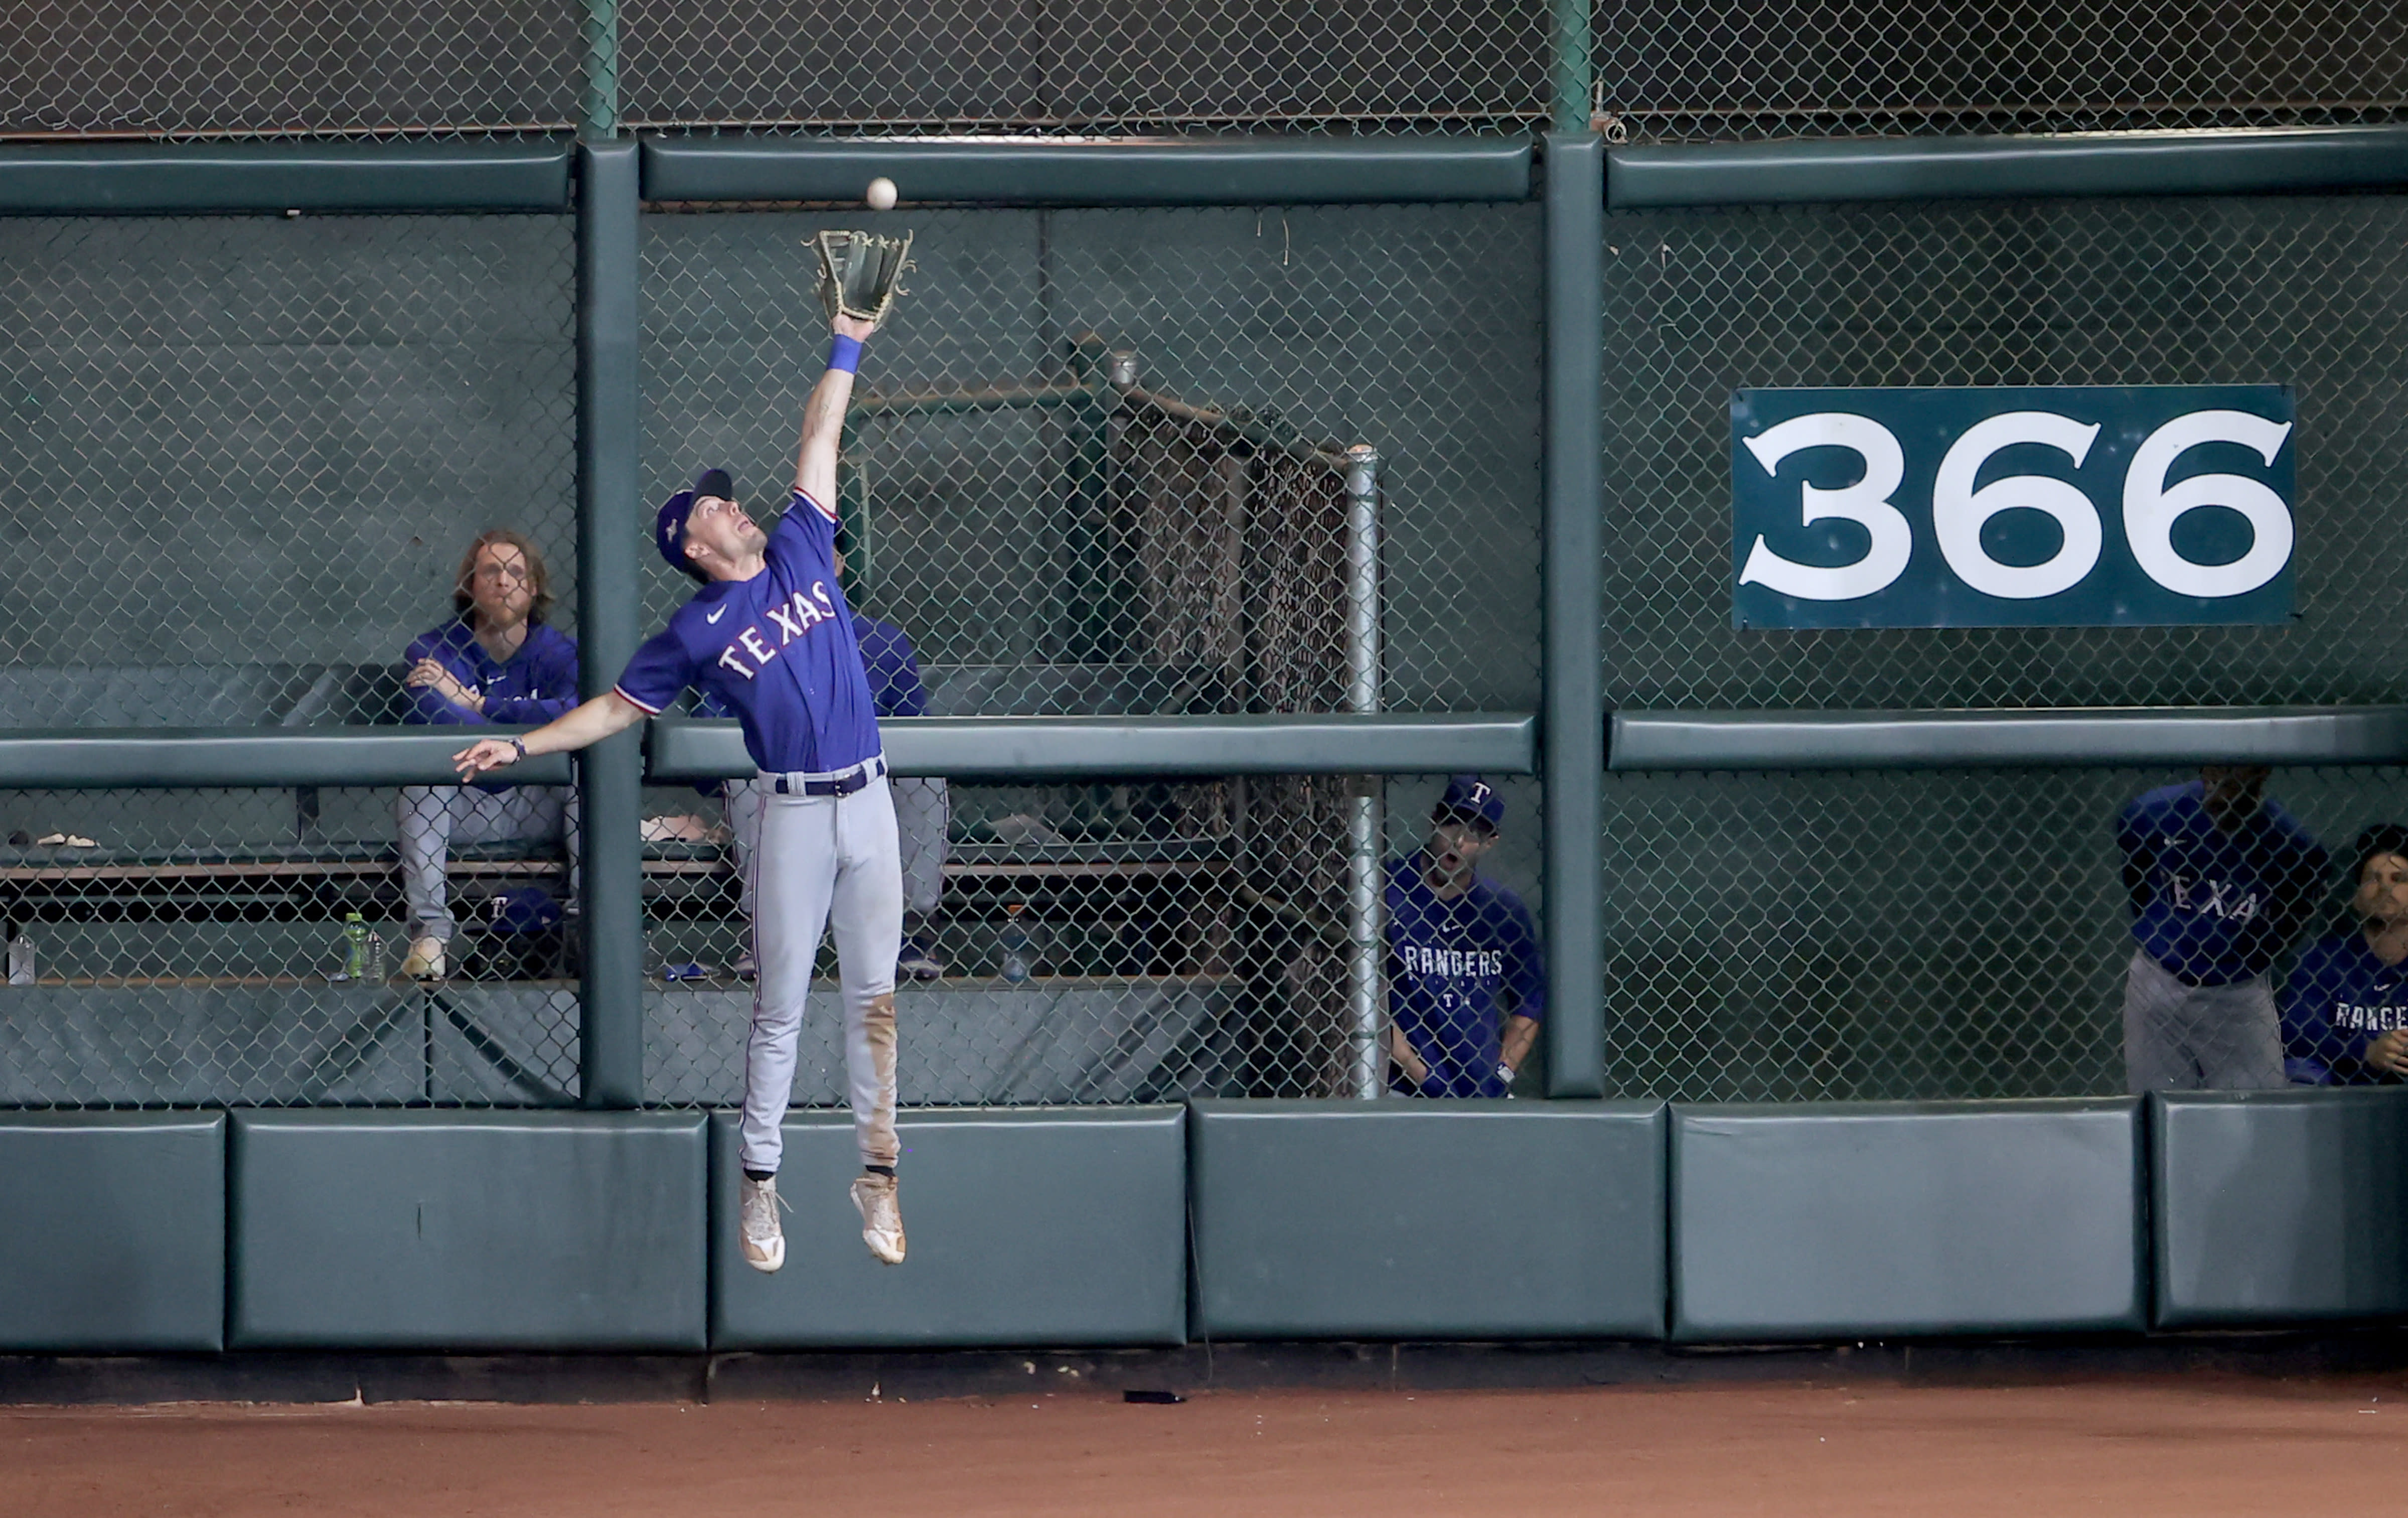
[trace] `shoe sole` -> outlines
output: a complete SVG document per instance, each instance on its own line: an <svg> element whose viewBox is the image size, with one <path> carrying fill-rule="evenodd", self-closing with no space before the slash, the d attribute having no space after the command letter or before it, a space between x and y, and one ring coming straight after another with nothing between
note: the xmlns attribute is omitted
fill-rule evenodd
<svg viewBox="0 0 2408 1518"><path fill-rule="evenodd" d="M891 1255L881 1245L867 1224L867 1210L857 1194L853 1197L857 1212L862 1214L864 1225L863 1239L872 1255L885 1265L894 1265L903 1263L908 1248L907 1241L898 1234L894 1251Z"/></svg>
<svg viewBox="0 0 2408 1518"><path fill-rule="evenodd" d="M765 1273L775 1273L781 1268L785 1255L785 1247L783 1239L781 1236L774 1243L774 1248L766 1263L754 1260L749 1250L743 1251L746 1264L756 1270Z"/></svg>

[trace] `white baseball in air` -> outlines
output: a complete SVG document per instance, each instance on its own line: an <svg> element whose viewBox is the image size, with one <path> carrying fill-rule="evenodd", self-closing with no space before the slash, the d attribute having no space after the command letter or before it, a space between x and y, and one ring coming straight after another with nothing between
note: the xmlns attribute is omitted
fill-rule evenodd
<svg viewBox="0 0 2408 1518"><path fill-rule="evenodd" d="M897 202L897 188L890 178L880 177L872 180L867 188L865 199L870 209L881 211L891 210Z"/></svg>

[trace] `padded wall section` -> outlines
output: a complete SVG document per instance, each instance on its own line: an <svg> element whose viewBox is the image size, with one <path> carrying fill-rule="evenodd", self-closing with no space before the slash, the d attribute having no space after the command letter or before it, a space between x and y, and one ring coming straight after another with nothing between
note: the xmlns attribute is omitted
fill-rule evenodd
<svg viewBox="0 0 2408 1518"><path fill-rule="evenodd" d="M1664 1324L1664 1107L1653 1103L1198 1101L1190 1106L1190 1168L1197 1261L1196 1331L1216 1337L1330 1337L1473 1338L1661 1336Z"/></svg>
<svg viewBox="0 0 2408 1518"><path fill-rule="evenodd" d="M230 1342L236 1347L476 1349L699 1349L705 1346L707 1120L702 1114L399 1111L254 1111L233 1118Z"/></svg>
<svg viewBox="0 0 2408 1518"><path fill-rule="evenodd" d="M898 1346L1174 1344L1183 1340L1186 1293L1184 1115L1179 1107L912 1110L901 1117L901 1202L910 1251L902 1266L885 1267L867 1252L847 1189L861 1169L850 1116L839 1112L791 1112L779 1178L788 1253L781 1272L767 1276L743 1264L735 1235L740 1169L734 1114L714 1119L712 1346L724 1349Z"/></svg>
<svg viewBox="0 0 2408 1518"><path fill-rule="evenodd" d="M225 1243L225 1117L218 1113L0 1113L0 1350L28 1352L218 1351L223 1341Z"/></svg>
<svg viewBox="0 0 2408 1518"><path fill-rule="evenodd" d="M1671 1121L1672 1311L1676 1339L1756 1341L1906 1335L2143 1328L2141 1120L2137 1098L1949 1104L1874 1104L1673 1107Z"/></svg>
<svg viewBox="0 0 2408 1518"><path fill-rule="evenodd" d="M2234 1093L2171 1093L2151 1098L2157 1323L2167 1327L2408 1314L2408 1090L2366 1089Z"/></svg>

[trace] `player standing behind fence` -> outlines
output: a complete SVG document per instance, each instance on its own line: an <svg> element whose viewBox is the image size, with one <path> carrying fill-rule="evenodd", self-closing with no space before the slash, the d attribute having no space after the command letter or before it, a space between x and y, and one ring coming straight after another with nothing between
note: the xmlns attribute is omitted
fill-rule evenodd
<svg viewBox="0 0 2408 1518"><path fill-rule="evenodd" d="M907 1248L897 1203L894 990L903 904L895 815L865 667L834 564L838 446L862 347L877 323L838 313L828 369L807 400L792 499L773 531L765 534L737 503L728 473L712 468L659 509L655 542L664 558L704 587L631 660L614 690L519 740L480 743L456 757L465 778L531 755L582 747L666 710L691 685L738 716L750 755L768 785L755 860L754 951L759 966L742 1116L741 1252L763 1272L780 1269L785 1254L775 1183L802 1019L817 947L832 919L839 957L850 1099L865 1173L851 1187L867 1245L882 1262L900 1264Z"/></svg>
<svg viewBox="0 0 2408 1518"><path fill-rule="evenodd" d="M2266 1089L2285 1085L2283 1048L2268 971L2305 924L2329 861L2324 848L2285 809L2261 794L2270 772L2264 766L2207 766L2199 780L2149 791L2126 805L2118 818L2117 837L2138 948L2129 963L2124 1011L2128 1091Z"/></svg>
<svg viewBox="0 0 2408 1518"><path fill-rule="evenodd" d="M1425 847L1410 858L1389 861L1384 899L1387 921L1390 1023L1387 1044L1397 1089L1434 1097L1503 1097L1535 1041L1546 997L1544 969L1530 912L1513 892L1475 875L1476 860L1498 842L1504 812L1503 800L1477 775L1456 775L1431 812L1432 832Z"/></svg>

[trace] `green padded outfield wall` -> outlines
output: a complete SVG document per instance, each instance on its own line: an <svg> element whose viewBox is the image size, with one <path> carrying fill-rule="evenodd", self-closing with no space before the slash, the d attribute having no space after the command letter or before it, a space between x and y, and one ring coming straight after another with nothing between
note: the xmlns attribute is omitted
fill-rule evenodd
<svg viewBox="0 0 2408 1518"><path fill-rule="evenodd" d="M2408 1314L2408 1090L2363 1089L2234 1093L2167 1093L2150 1098L2156 1320L2161 1327L2286 1323Z"/></svg>
<svg viewBox="0 0 2408 1518"><path fill-rule="evenodd" d="M2137 1098L2019 1101L2015 1103L1673 1106L1670 1139L1672 1337L1685 1340L1763 1341L1944 1334L2130 1329L2144 1326L2140 1110Z"/></svg>
<svg viewBox="0 0 2408 1518"><path fill-rule="evenodd" d="M231 1141L229 1345L237 1348L487 1350L699 1350L704 1347L706 1305L705 1114L294 1110L236 1112Z"/></svg>
<svg viewBox="0 0 2408 1518"><path fill-rule="evenodd" d="M735 1233L740 1170L735 1113L713 1118L711 1345L717 1349L1179 1344L1184 1337L1186 1297L1184 1112L1176 1106L908 1110L900 1120L902 1203L910 1249L905 1265L888 1268L868 1253L846 1188L861 1169L849 1113L796 1111L788 1116L780 1181L788 1253L782 1271L765 1276L743 1264Z"/></svg>
<svg viewBox="0 0 2408 1518"><path fill-rule="evenodd" d="M213 1352L223 1347L226 1117L221 1113L114 1112L16 1112L0 1115L0 1351L64 1352Z"/></svg>
<svg viewBox="0 0 2408 1518"><path fill-rule="evenodd" d="M1197 1280L1192 1333L1216 1338L1383 1337L1433 1339L1662 1337L1664 1323L1664 1109L1659 1103L1396 1102L1201 1101L1190 1105L1189 1141Z"/></svg>

